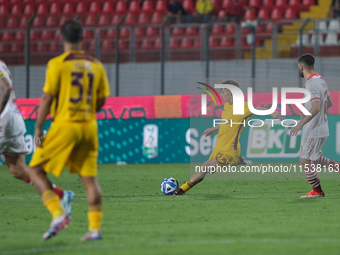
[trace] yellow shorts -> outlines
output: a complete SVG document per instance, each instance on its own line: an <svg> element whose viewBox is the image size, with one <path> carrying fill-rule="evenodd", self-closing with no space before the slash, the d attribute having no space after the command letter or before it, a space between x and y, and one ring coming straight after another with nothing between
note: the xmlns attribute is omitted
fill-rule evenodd
<svg viewBox="0 0 340 255"><path fill-rule="evenodd" d="M224 166L230 166L228 165L234 166L238 165L238 158L240 154L240 149L234 150L234 148L232 148L228 151L223 151L219 148L215 148L211 155L210 155L209 159L216 159L221 167Z"/></svg>
<svg viewBox="0 0 340 255"><path fill-rule="evenodd" d="M98 144L97 121L85 123L52 123L51 127L42 142L42 147L37 148L33 155L29 166L32 167L39 165L41 165L46 173L51 173L58 177L62 174L63 170L66 164L70 173L77 173L83 176L97 176L97 170Z"/></svg>

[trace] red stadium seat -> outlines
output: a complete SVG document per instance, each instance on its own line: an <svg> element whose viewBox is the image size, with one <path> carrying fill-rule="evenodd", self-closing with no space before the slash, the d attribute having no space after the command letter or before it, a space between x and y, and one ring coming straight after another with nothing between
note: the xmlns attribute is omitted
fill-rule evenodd
<svg viewBox="0 0 340 255"><path fill-rule="evenodd" d="M229 6L232 0L223 0L222 2L222 6L220 6L224 9L230 8L229 7Z"/></svg>
<svg viewBox="0 0 340 255"><path fill-rule="evenodd" d="M106 34L106 38L111 38L109 39L116 38L116 29L115 29L109 28L111 29L108 29Z"/></svg>
<svg viewBox="0 0 340 255"><path fill-rule="evenodd" d="M183 36L184 34L184 29L179 27L174 27L176 28L173 28L171 32L171 36L177 37L179 36Z"/></svg>
<svg viewBox="0 0 340 255"><path fill-rule="evenodd" d="M268 20L269 18L269 12L267 8L264 8L260 9L260 10L257 17L258 19L262 18L264 20Z"/></svg>
<svg viewBox="0 0 340 255"><path fill-rule="evenodd" d="M156 13L153 14L151 18L151 24L162 24L163 18L161 14L156 12Z"/></svg>
<svg viewBox="0 0 340 255"><path fill-rule="evenodd" d="M129 5L128 13L137 14L140 12L140 5L139 1L135 0L132 0Z"/></svg>
<svg viewBox="0 0 340 255"><path fill-rule="evenodd" d="M127 13L127 9L126 2L123 0L122 0L118 2L116 6L115 13L120 14L125 14Z"/></svg>
<svg viewBox="0 0 340 255"><path fill-rule="evenodd" d="M84 25L84 26L88 26L95 27L97 24L97 16L94 14L91 14L87 15L87 16L85 20Z"/></svg>
<svg viewBox="0 0 340 255"><path fill-rule="evenodd" d="M161 49L161 39L159 38L158 37L155 41L154 45L154 49Z"/></svg>
<svg viewBox="0 0 340 255"><path fill-rule="evenodd" d="M249 9L245 12L244 19L245 20L255 20L256 18L256 14L254 10Z"/></svg>
<svg viewBox="0 0 340 255"><path fill-rule="evenodd" d="M172 49L176 49L180 48L179 41L177 38L170 38L170 48Z"/></svg>
<svg viewBox="0 0 340 255"><path fill-rule="evenodd" d="M122 14L117 14L115 15L114 15L112 19L111 24L112 25L114 26L118 24L122 17Z"/></svg>
<svg viewBox="0 0 340 255"><path fill-rule="evenodd" d="M154 27L148 27L146 30L145 36L146 35L148 37L154 37L158 36L158 29Z"/></svg>
<svg viewBox="0 0 340 255"><path fill-rule="evenodd" d="M34 18L33 22L32 27L38 28L39 27L44 27L45 25L45 21L42 16L38 15Z"/></svg>
<svg viewBox="0 0 340 255"><path fill-rule="evenodd" d="M211 31L211 35L219 35L223 34L224 26L219 24L214 24Z"/></svg>
<svg viewBox="0 0 340 255"><path fill-rule="evenodd" d="M268 10L272 10L274 7L274 0L263 0L262 2L262 6L263 8L267 8Z"/></svg>
<svg viewBox="0 0 340 255"><path fill-rule="evenodd" d="M47 14L48 12L48 7L46 3L40 3L37 8L37 14Z"/></svg>
<svg viewBox="0 0 340 255"><path fill-rule="evenodd" d="M252 8L259 8L257 9L261 8L261 1L259 0L249 0L248 6Z"/></svg>
<svg viewBox="0 0 340 255"><path fill-rule="evenodd" d="M50 44L49 51L51 52L55 52L53 53L57 52L60 52L60 48L59 43L55 42L51 42Z"/></svg>
<svg viewBox="0 0 340 255"><path fill-rule="evenodd" d="M144 37L145 33L145 29L143 28L136 28L135 31L135 36L138 37Z"/></svg>
<svg viewBox="0 0 340 255"><path fill-rule="evenodd" d="M276 0L275 5L276 9L277 7L281 8L282 12L287 6L287 0Z"/></svg>
<svg viewBox="0 0 340 255"><path fill-rule="evenodd" d="M221 9L218 13L218 17L221 18L226 17L226 15L227 15L225 10L223 9Z"/></svg>
<svg viewBox="0 0 340 255"><path fill-rule="evenodd" d="M113 14L114 12L114 7L112 2L111 1L107 1L105 2L104 3L102 9L102 11L101 12L105 14Z"/></svg>
<svg viewBox="0 0 340 255"><path fill-rule="evenodd" d="M120 40L119 43L119 49L122 50L128 50L129 48L129 43L126 41Z"/></svg>
<svg viewBox="0 0 340 255"><path fill-rule="evenodd" d="M113 42L109 40L103 40L101 46L101 50L104 51L110 51L114 50L114 42Z"/></svg>
<svg viewBox="0 0 340 255"><path fill-rule="evenodd" d="M288 5L294 7L299 7L301 3L300 4L300 0L289 0L289 1Z"/></svg>
<svg viewBox="0 0 340 255"><path fill-rule="evenodd" d="M9 0L9 4L21 4L21 0Z"/></svg>
<svg viewBox="0 0 340 255"><path fill-rule="evenodd" d="M219 47L219 42L218 38L214 37L210 37L209 40L209 46L210 48L214 48Z"/></svg>
<svg viewBox="0 0 340 255"><path fill-rule="evenodd" d="M83 14L87 13L87 6L86 2L79 2L76 7L75 12L77 14Z"/></svg>
<svg viewBox="0 0 340 255"><path fill-rule="evenodd" d="M8 5L4 4L2 5L0 5L0 15L4 15L2 14L8 15L9 11Z"/></svg>
<svg viewBox="0 0 340 255"><path fill-rule="evenodd" d="M53 32L49 30L45 30L43 31L42 31L41 35L41 39L45 41L52 41L53 39Z"/></svg>
<svg viewBox="0 0 340 255"><path fill-rule="evenodd" d="M91 40L91 42L90 42L88 50L91 52L94 52L96 47L95 40Z"/></svg>
<svg viewBox="0 0 340 255"><path fill-rule="evenodd" d="M277 20L282 19L282 12L280 8L276 8L272 11L271 15L271 19L273 20Z"/></svg>
<svg viewBox="0 0 340 255"><path fill-rule="evenodd" d="M130 30L127 28L122 28L120 31L120 38L129 38L130 36Z"/></svg>
<svg viewBox="0 0 340 255"><path fill-rule="evenodd" d="M54 39L55 41L59 41L60 39L60 32L58 29L54 34Z"/></svg>
<svg viewBox="0 0 340 255"><path fill-rule="evenodd" d="M7 19L6 28L11 29L16 29L18 26L18 21L16 17L14 16L10 16L8 20Z"/></svg>
<svg viewBox="0 0 340 255"><path fill-rule="evenodd" d="M141 49L146 50L154 49L153 48L153 41L149 39L144 39L141 44Z"/></svg>
<svg viewBox="0 0 340 255"><path fill-rule="evenodd" d="M35 13L35 8L34 4L30 3L31 4L28 4L25 6L23 14L24 14L26 15Z"/></svg>
<svg viewBox="0 0 340 255"><path fill-rule="evenodd" d="M49 15L46 20L45 25L48 27L56 27L57 25L57 21L55 16L53 15Z"/></svg>
<svg viewBox="0 0 340 255"><path fill-rule="evenodd" d="M146 25L150 23L149 15L145 13L141 13L139 16L137 21L138 25Z"/></svg>
<svg viewBox="0 0 340 255"><path fill-rule="evenodd" d="M94 31L90 30L84 30L83 34L83 38L86 39L94 39Z"/></svg>
<svg viewBox="0 0 340 255"><path fill-rule="evenodd" d="M65 15L61 16L61 17L59 21L59 26L61 27L68 19L69 21L69 16L68 15Z"/></svg>
<svg viewBox="0 0 340 255"><path fill-rule="evenodd" d="M109 16L104 14L105 15L101 15L99 18L98 22L98 26L108 26L110 25L110 21Z"/></svg>
<svg viewBox="0 0 340 255"><path fill-rule="evenodd" d="M4 32L2 37L1 41L8 42L10 41L14 41L14 34L10 32Z"/></svg>
<svg viewBox="0 0 340 255"><path fill-rule="evenodd" d="M296 9L289 7L291 8L289 8L285 11L284 18L285 19L295 19L297 18L297 14L295 10Z"/></svg>
<svg viewBox="0 0 340 255"><path fill-rule="evenodd" d="M52 14L60 14L61 12L61 8L59 2L53 2L55 3L51 3L53 4L51 5L49 13Z"/></svg>
<svg viewBox="0 0 340 255"><path fill-rule="evenodd" d="M125 20L123 24L129 26L134 26L136 23L136 15L130 13L129 12L126 16Z"/></svg>
<svg viewBox="0 0 340 255"><path fill-rule="evenodd" d="M13 43L12 45L11 43L10 52L13 53L21 53L23 51L22 44L20 43Z"/></svg>
<svg viewBox="0 0 340 255"><path fill-rule="evenodd" d="M19 28L26 28L27 26L28 20L29 22L30 16L28 15L24 15L21 19L19 23Z"/></svg>
<svg viewBox="0 0 340 255"><path fill-rule="evenodd" d="M198 35L197 28L195 27L187 27L185 31L185 35L188 36L196 36Z"/></svg>
<svg viewBox="0 0 340 255"><path fill-rule="evenodd" d="M202 46L201 45L200 39L194 39L193 48L198 49Z"/></svg>
<svg viewBox="0 0 340 255"><path fill-rule="evenodd" d="M87 51L88 49L88 43L83 41L81 44L81 48L83 51Z"/></svg>
<svg viewBox="0 0 340 255"><path fill-rule="evenodd" d="M149 14L152 14L154 11L153 1L149 0L145 0L143 3L142 7L141 12Z"/></svg>
<svg viewBox="0 0 340 255"><path fill-rule="evenodd" d="M231 24L227 24L225 29L225 33L229 35L231 35L235 34L236 30L235 26Z"/></svg>
<svg viewBox="0 0 340 255"><path fill-rule="evenodd" d="M265 32L268 33L272 33L273 27L273 23L268 23L265 28Z"/></svg>
<svg viewBox="0 0 340 255"><path fill-rule="evenodd" d="M12 6L11 10L11 14L14 15L18 15L22 14L22 9L20 4L16 4Z"/></svg>
<svg viewBox="0 0 340 255"><path fill-rule="evenodd" d="M62 13L65 14L73 14L74 12L74 7L72 2L66 2L63 8Z"/></svg>
<svg viewBox="0 0 340 255"><path fill-rule="evenodd" d="M193 47L193 39L189 38L183 38L181 42L180 48L185 49L189 49Z"/></svg>
<svg viewBox="0 0 340 255"><path fill-rule="evenodd" d="M313 5L315 5L315 0L303 0L302 3L302 5L308 6Z"/></svg>
<svg viewBox="0 0 340 255"><path fill-rule="evenodd" d="M40 36L42 36L39 34L41 33L35 30L31 30L30 33L30 40L34 41L38 41L40 40Z"/></svg>
<svg viewBox="0 0 340 255"><path fill-rule="evenodd" d="M92 2L89 8L89 13L93 13L97 14L101 13L100 5L99 2L95 1L93 2Z"/></svg>
<svg viewBox="0 0 340 255"><path fill-rule="evenodd" d="M0 53L8 53L9 51L9 45L7 44L0 43Z"/></svg>
<svg viewBox="0 0 340 255"><path fill-rule="evenodd" d="M183 7L187 13L188 15L192 15L195 11L194 4L192 0L184 0L182 3Z"/></svg>
<svg viewBox="0 0 340 255"><path fill-rule="evenodd" d="M25 33L23 32L18 31L20 32L16 32L14 39L15 41L22 42L25 40Z"/></svg>
<svg viewBox="0 0 340 255"><path fill-rule="evenodd" d="M47 52L48 52L48 46L47 44L43 42L39 42L37 45L36 52L40 53Z"/></svg>
<svg viewBox="0 0 340 255"><path fill-rule="evenodd" d="M10 2L7 0L0 0L0 4L8 4Z"/></svg>
<svg viewBox="0 0 340 255"><path fill-rule="evenodd" d="M155 12L165 15L164 14L168 13L167 12L167 4L166 0L158 0L155 7Z"/></svg>
<svg viewBox="0 0 340 255"><path fill-rule="evenodd" d="M230 47L234 46L234 39L229 37L223 37L221 40L221 41L219 46L222 47Z"/></svg>

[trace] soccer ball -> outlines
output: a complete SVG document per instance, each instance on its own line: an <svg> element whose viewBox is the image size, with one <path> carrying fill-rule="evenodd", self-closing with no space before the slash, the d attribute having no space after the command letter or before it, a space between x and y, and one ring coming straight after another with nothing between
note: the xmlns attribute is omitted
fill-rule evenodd
<svg viewBox="0 0 340 255"><path fill-rule="evenodd" d="M163 180L161 184L161 191L166 195L171 195L176 191L178 187L178 183L177 180L171 177L168 177Z"/></svg>

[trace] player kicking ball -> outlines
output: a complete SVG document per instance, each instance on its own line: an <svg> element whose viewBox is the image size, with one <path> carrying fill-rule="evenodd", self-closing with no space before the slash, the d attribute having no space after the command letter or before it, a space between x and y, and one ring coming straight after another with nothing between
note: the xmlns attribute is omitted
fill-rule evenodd
<svg viewBox="0 0 340 255"><path fill-rule="evenodd" d="M15 96L12 82L12 78L9 70L4 62L0 59L0 153L3 160L8 167L13 177L32 185L32 183L27 173L28 168L25 161L25 156L28 152L23 134L27 133L24 121L15 103ZM74 193L71 191L64 191L54 184L51 184L54 190L58 195L63 208L71 214L72 207L72 203L74 199Z"/></svg>
<svg viewBox="0 0 340 255"><path fill-rule="evenodd" d="M318 173L315 169L315 165L319 164L323 167L327 167L331 164L334 169L338 169L339 163L321 156L323 147L329 135L329 132L327 116L327 111L333 104L327 85L324 79L314 71L315 58L310 54L307 53L302 55L298 60L298 66L301 76L305 78L306 82L304 88L308 90L311 95L311 99L305 104L305 108L312 114L306 117L302 112L301 116L301 120L296 126L291 129L291 136L295 136L303 127L302 134L301 147L299 155L301 164L304 168L307 179L313 189L312 191L301 197L301 198L324 197L324 193L321 188Z"/></svg>
<svg viewBox="0 0 340 255"><path fill-rule="evenodd" d="M174 195L183 195L194 186L203 180L208 172L202 169L208 169L209 166L234 166L245 163L243 156L240 156L240 145L239 140L244 127L242 124L238 125L221 124L211 128L206 129L203 133L206 137L218 131L217 142L215 147L207 162L206 161L200 171L194 174L187 182L174 192ZM244 102L244 115L233 115L233 96L230 90L222 88L221 91L221 95L225 102L223 112L221 118L230 121L231 119L233 123L247 121L250 116L254 114L249 110L247 102ZM221 83L239 87L239 84L234 80L228 80ZM275 111L270 115L275 119L283 120L283 119L279 112ZM267 110L267 109L259 107L254 108L258 110Z"/></svg>
<svg viewBox="0 0 340 255"><path fill-rule="evenodd" d="M81 239L82 241L103 239L100 230L102 218L102 192L97 180L98 136L96 114L104 104L110 93L108 79L102 63L89 54L81 50L81 45L83 33L83 29L79 22L71 19L62 25L61 32L61 38L65 52L59 56L52 59L48 62L45 83L35 130L34 140L37 145L37 149L33 155L28 173L37 191L42 197L43 202L51 214L53 219L48 231L43 235L43 239L47 240L55 235L71 221L70 215L60 206L59 198L46 177L48 172L60 177L66 164L70 173L75 173L79 175L87 191L89 228L87 233ZM44 139L42 128L44 121L50 112L53 121Z"/></svg>

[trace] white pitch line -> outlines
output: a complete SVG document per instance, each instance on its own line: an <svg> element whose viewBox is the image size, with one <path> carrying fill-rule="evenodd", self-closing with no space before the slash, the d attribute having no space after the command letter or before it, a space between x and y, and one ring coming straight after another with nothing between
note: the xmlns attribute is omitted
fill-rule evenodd
<svg viewBox="0 0 340 255"><path fill-rule="evenodd" d="M85 250L108 249L124 249L128 248L149 247L171 246L186 245L199 245L222 244L247 243L262 243L266 244L275 243L340 243L340 238L327 238L309 239L303 240L299 238L289 239L279 238L275 239L265 238L263 239L245 239L237 240L233 239L211 240L192 241L186 242L153 242L137 244L135 243L129 243L94 245L93 244L89 245L63 246L52 247L44 248L37 248L27 249L12 251L4 251L0 253L2 255L29 254L49 253L53 253L67 251Z"/></svg>

